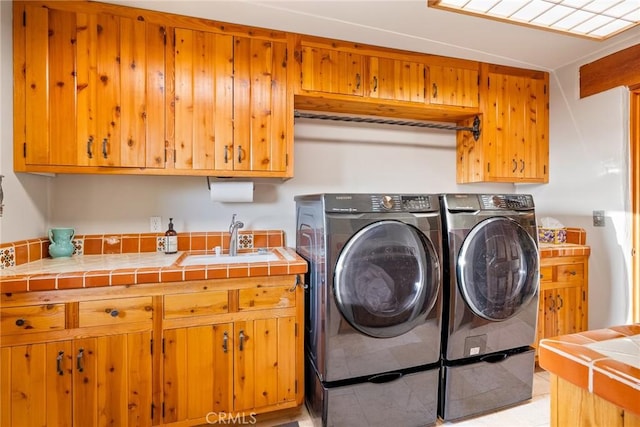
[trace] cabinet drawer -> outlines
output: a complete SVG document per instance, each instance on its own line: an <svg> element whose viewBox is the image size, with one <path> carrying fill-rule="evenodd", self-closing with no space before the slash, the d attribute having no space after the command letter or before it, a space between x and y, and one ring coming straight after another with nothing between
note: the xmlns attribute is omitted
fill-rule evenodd
<svg viewBox="0 0 640 427"><path fill-rule="evenodd" d="M556 281L561 282L582 283L584 280L584 264L568 264L566 265L559 265L555 267L556 271Z"/></svg>
<svg viewBox="0 0 640 427"><path fill-rule="evenodd" d="M164 318L169 319L186 317L228 313L229 309L228 296L228 291L215 291L213 292L170 295L164 297Z"/></svg>
<svg viewBox="0 0 640 427"><path fill-rule="evenodd" d="M46 304L33 306L0 308L0 330L2 335L19 334L27 332L42 332L65 329L65 304Z"/></svg>
<svg viewBox="0 0 640 427"><path fill-rule="evenodd" d="M252 310L276 308L286 308L295 306L295 292L292 292L290 286L283 286L279 287L270 287L243 289L239 291L239 310Z"/></svg>
<svg viewBox="0 0 640 427"><path fill-rule="evenodd" d="M152 319L152 297L136 297L134 298L125 298L108 300L88 301L79 303L79 327L85 327L107 325L112 325L137 322L148 321Z"/></svg>
<svg viewBox="0 0 640 427"><path fill-rule="evenodd" d="M540 281L543 282L551 282L553 279L553 267L551 266L544 266L540 267Z"/></svg>

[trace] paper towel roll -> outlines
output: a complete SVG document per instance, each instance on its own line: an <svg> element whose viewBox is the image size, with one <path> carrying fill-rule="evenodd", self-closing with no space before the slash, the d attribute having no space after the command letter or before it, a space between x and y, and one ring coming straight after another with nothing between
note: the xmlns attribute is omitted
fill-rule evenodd
<svg viewBox="0 0 640 427"><path fill-rule="evenodd" d="M212 201L221 202L253 202L254 182L247 182L231 181L229 182L212 182L210 185L210 197Z"/></svg>

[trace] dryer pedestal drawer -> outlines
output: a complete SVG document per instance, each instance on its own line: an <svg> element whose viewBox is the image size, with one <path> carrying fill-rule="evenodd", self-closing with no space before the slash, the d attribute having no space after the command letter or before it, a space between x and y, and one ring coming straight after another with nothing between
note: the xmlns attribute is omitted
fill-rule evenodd
<svg viewBox="0 0 640 427"><path fill-rule="evenodd" d="M522 352L509 355L502 360L489 362L480 360L455 366L443 366L441 390L441 398L439 414L445 421L474 416L518 403L531 398L534 372L534 349L529 349Z"/></svg>

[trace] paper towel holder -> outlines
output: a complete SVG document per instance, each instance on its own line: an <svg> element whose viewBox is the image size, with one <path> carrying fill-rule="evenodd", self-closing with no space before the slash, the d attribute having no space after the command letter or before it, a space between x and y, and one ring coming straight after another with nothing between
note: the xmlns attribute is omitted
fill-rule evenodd
<svg viewBox="0 0 640 427"><path fill-rule="evenodd" d="M235 179L230 177L226 177L218 178L214 177L214 181L215 183L215 179L220 179L220 182L229 181L231 181ZM207 187L208 191L211 191L211 179L208 175L206 178L207 182Z"/></svg>

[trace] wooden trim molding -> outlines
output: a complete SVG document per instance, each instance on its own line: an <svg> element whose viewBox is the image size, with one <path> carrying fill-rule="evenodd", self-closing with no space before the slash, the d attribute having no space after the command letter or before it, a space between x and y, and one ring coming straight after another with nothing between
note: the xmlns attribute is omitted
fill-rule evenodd
<svg viewBox="0 0 640 427"><path fill-rule="evenodd" d="M630 140L631 186L632 222L632 254L631 258L632 268L632 322L640 322L640 88L630 92Z"/></svg>
<svg viewBox="0 0 640 427"><path fill-rule="evenodd" d="M640 44L627 48L584 65L580 67L580 99L615 87L622 86L630 87L640 84Z"/></svg>

